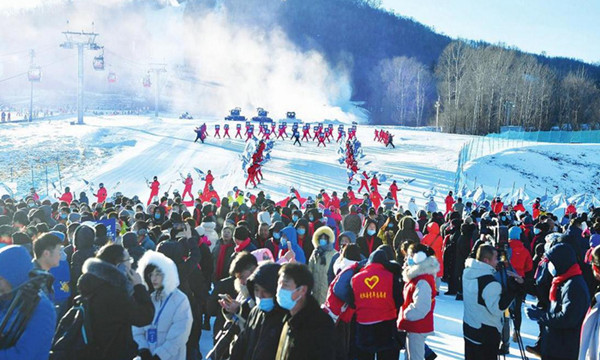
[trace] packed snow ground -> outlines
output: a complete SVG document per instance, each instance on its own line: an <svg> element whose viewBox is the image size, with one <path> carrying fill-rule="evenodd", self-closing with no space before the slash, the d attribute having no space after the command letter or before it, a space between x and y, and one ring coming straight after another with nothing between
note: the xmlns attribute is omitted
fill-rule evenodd
<svg viewBox="0 0 600 360"><path fill-rule="evenodd" d="M2 124L0 128L0 182L9 183L8 175L11 166L16 174L13 184L21 195L28 191L31 180L27 166L56 162L57 156L61 166L63 187L67 185L76 193L89 190L83 178L96 185L102 181L110 192L119 191L127 195L138 194L144 202L149 192L144 179L158 176L162 190L183 188L179 174L193 173L195 191L204 185L193 169L212 170L216 190L223 195L234 186L243 187L245 176L239 156L246 145L241 139L213 139L214 125L225 121L206 120L209 135L205 144L195 143L194 128L205 120L156 119L142 116L87 116L85 125L69 125L72 119L16 124ZM400 203L406 206L410 197L415 197L418 205L423 207L426 195L434 188L439 208L443 207L443 198L453 186L459 148L472 136L444 134L393 127L383 127L394 134L395 150L373 140L375 127L360 124L357 135L366 156L360 161L361 169L387 174L387 179L380 188L384 196L393 178L404 188L399 194ZM554 184L573 192L594 191L598 189L598 145L542 145L516 150L508 150L467 163L466 173L488 189L495 189L499 177L512 187L512 182L540 192ZM316 142L302 143L302 147L293 147L291 140L277 140L271 153L271 160L263 167L264 181L259 187L277 201L287 196L291 185L299 189L302 196L314 195L322 188L342 194L347 185L346 167L338 162L337 143L327 144L327 148L317 147ZM427 341L441 359L462 359L464 346L462 338L462 302L440 294L436 300L435 333ZM533 344L538 331L536 324L524 318L522 332L525 345ZM211 332L204 331L201 352L206 355L211 345ZM519 358L518 346L512 342L510 360ZM235 122L229 122L231 137L235 135ZM42 197L46 194L45 187L36 184ZM402 179L417 179L405 186ZM58 193L50 187L49 196L54 197ZM7 192L0 188L0 195ZM337 138L337 124L334 133Z"/></svg>

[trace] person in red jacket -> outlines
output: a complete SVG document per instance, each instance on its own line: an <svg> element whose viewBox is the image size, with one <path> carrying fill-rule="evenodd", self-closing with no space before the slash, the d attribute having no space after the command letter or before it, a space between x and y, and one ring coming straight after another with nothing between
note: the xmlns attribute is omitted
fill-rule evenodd
<svg viewBox="0 0 600 360"><path fill-rule="evenodd" d="M381 202L383 199L383 198L380 193L379 193L375 187L371 187L371 191L370 196L371 201L375 210L379 209Z"/></svg>
<svg viewBox="0 0 600 360"><path fill-rule="evenodd" d="M357 199L355 195L351 186L348 186L347 189L347 193L349 201L350 199L350 203L349 205L360 203L361 201Z"/></svg>
<svg viewBox="0 0 600 360"><path fill-rule="evenodd" d="M212 174L211 175L211 170L208 170L207 174L205 177L205 184L204 188L203 193L208 191L209 186L213 184L214 178Z"/></svg>
<svg viewBox="0 0 600 360"><path fill-rule="evenodd" d="M368 181L370 177L368 175L365 170L362 173L362 178L360 184L361 184L359 189L358 192L360 194L363 187L365 188L368 193L369 190Z"/></svg>
<svg viewBox="0 0 600 360"><path fill-rule="evenodd" d="M434 252L440 266L440 270L437 275L435 280L438 288L439 288L440 281L443 274L443 253L442 248L443 244L443 240L440 233L440 228L438 223L431 221L426 225L427 233L421 241L421 243L433 249Z"/></svg>
<svg viewBox="0 0 600 360"><path fill-rule="evenodd" d="M194 197L192 193L193 180L191 175L192 174L188 173L186 178L183 182L184 186L184 189L181 200L184 201L185 199L186 194L189 194L193 201L194 199Z"/></svg>
<svg viewBox="0 0 600 360"><path fill-rule="evenodd" d="M452 208L455 202L455 201L453 197L453 192L451 191L450 190L446 198L445 199L446 210L444 215L449 213L452 212Z"/></svg>
<svg viewBox="0 0 600 360"><path fill-rule="evenodd" d="M513 226L509 230L508 236L509 238L508 242L511 250L509 260L512 267L521 278L525 278L526 274L532 271L533 267L533 263L531 254L527 248L526 248L521 240L522 232L521 228L517 226ZM525 295L520 293L517 293L514 300L509 309L513 318L515 332L519 332L521 327L522 319L522 314L521 310Z"/></svg>
<svg viewBox="0 0 600 360"><path fill-rule="evenodd" d="M513 209L515 212L520 211L524 213L526 212L526 211L523 205L523 200L518 198L517 203L513 208Z"/></svg>
<svg viewBox="0 0 600 360"><path fill-rule="evenodd" d="M65 190L65 194L64 192L58 200L61 201L63 201L70 205L73 199L73 196L71 192L70 191L70 187L66 187Z"/></svg>
<svg viewBox="0 0 600 360"><path fill-rule="evenodd" d="M157 175L153 177L153 181L150 185L149 183L148 185L151 190L151 192L149 198L147 202L147 205L150 205L154 197L158 197L159 192L160 184L157 179Z"/></svg>
<svg viewBox="0 0 600 360"><path fill-rule="evenodd" d="M103 204L105 201L107 197L107 191L102 182L99 184L99 188L96 194L92 194L97 197L97 203L99 204Z"/></svg>
<svg viewBox="0 0 600 360"><path fill-rule="evenodd" d="M35 188L31 188L30 190L31 194L30 195L35 203L37 203L40 199L39 195L37 193Z"/></svg>
<svg viewBox="0 0 600 360"><path fill-rule="evenodd" d="M370 184L371 188L374 188L377 193L378 191L378 186L381 185L381 184L378 179L375 173L371 179Z"/></svg>
<svg viewBox="0 0 600 360"><path fill-rule="evenodd" d="M565 212L565 216L568 217L574 214L577 214L577 208L576 210L575 202L571 202L567 207Z"/></svg>
<svg viewBox="0 0 600 360"><path fill-rule="evenodd" d="M216 206L219 207L220 207L220 199L218 194L214 189L212 185L210 185L208 191L204 192L202 196L202 201L205 202L211 202L211 199L215 198L216 200Z"/></svg>
<svg viewBox="0 0 600 360"><path fill-rule="evenodd" d="M396 180L393 180L393 181L389 188L389 191L392 195L392 197L395 201L395 206L398 207L398 205L397 192L400 191L400 190L397 185Z"/></svg>
<svg viewBox="0 0 600 360"><path fill-rule="evenodd" d="M247 170L247 181L246 179L245 187L248 187L248 183L251 182L256 189L256 185L257 186L255 178L256 178L256 164L252 164Z"/></svg>
<svg viewBox="0 0 600 360"><path fill-rule="evenodd" d="M532 206L532 210L533 218L536 219L538 218L540 214L541 200L538 196Z"/></svg>
<svg viewBox="0 0 600 360"><path fill-rule="evenodd" d="M400 269L399 265L390 262L385 250L380 248L374 251L364 267L352 277L351 284L356 312L356 344L358 351L358 359L372 359L377 353L377 359L394 360L399 359L399 350L396 338L397 332L395 322L398 316L398 309L401 303L401 296Z"/></svg>
<svg viewBox="0 0 600 360"><path fill-rule="evenodd" d="M407 332L406 349L408 359L425 359L425 340L427 336L432 334L434 330L434 321L433 316L435 305L436 290L435 283L435 276L439 269L440 265L432 249L422 244L415 243L409 246L407 253L407 261L403 273L404 286L403 293L404 302L399 312L397 325L398 329Z"/></svg>
<svg viewBox="0 0 600 360"><path fill-rule="evenodd" d="M503 209L504 205L499 196L492 201L491 206L492 211L496 214L498 214L501 212L503 212Z"/></svg>

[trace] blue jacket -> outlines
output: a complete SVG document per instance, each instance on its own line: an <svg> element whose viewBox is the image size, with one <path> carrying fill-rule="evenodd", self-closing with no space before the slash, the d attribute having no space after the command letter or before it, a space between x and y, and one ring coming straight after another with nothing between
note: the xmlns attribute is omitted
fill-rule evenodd
<svg viewBox="0 0 600 360"><path fill-rule="evenodd" d="M291 225L290 225L281 230L282 237L281 238L280 245L283 249L287 249L287 242L283 240L284 238L291 242L292 248L295 254L295 258L297 262L306 264L307 260L303 249L298 245L297 240L297 233L295 228Z"/></svg>
<svg viewBox="0 0 600 360"><path fill-rule="evenodd" d="M70 268L69 263L65 260L60 259L59 266L52 268L48 271L54 276L53 288L54 292L54 302L59 303L66 300L70 298L71 294L70 287Z"/></svg>
<svg viewBox="0 0 600 360"><path fill-rule="evenodd" d="M56 314L52 302L40 291L41 299L36 308L22 335L14 346L10 348L0 350L0 360L27 360L48 359L56 324ZM31 258L24 247L16 245L5 246L0 252L0 276L7 280L11 285L13 289L28 281L28 272L32 269ZM7 303L0 306L0 318L4 318Z"/></svg>
<svg viewBox="0 0 600 360"><path fill-rule="evenodd" d="M577 358L579 349L580 333L582 323L590 304L590 293L582 275L577 275L568 279L560 285L557 301L551 301L549 309L539 320L539 324L542 325L541 348L542 355L573 359ZM556 267L557 275L564 274L571 266L577 263L576 254L568 244L557 244L547 251L547 258Z"/></svg>

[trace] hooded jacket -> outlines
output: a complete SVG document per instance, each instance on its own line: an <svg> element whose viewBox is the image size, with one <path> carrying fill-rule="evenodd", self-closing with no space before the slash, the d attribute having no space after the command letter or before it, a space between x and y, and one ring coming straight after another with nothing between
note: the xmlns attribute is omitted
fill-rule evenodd
<svg viewBox="0 0 600 360"><path fill-rule="evenodd" d="M419 243L420 239L415 230L416 226L416 222L412 217L408 216L403 216L400 220L398 224L399 230L396 234L393 241L393 246L397 253L398 252L402 242L407 240L412 242Z"/></svg>
<svg viewBox="0 0 600 360"><path fill-rule="evenodd" d="M82 296L88 298L89 310L92 331L94 338L93 340L98 348L103 349L103 353L99 354L97 359L104 359L131 360L137 353L138 346L133 339L131 326L145 326L151 324L154 314L154 306L144 285L137 285L133 287L123 273L114 265L96 258L89 258L83 266L83 275L79 278L78 287Z"/></svg>
<svg viewBox="0 0 600 360"><path fill-rule="evenodd" d="M286 227L281 230L281 235L279 247L280 254L282 250L287 251L287 243L284 238L288 240L292 245L292 249L295 254L295 258L296 262L302 263L306 264L306 258L303 249L298 246L297 241L297 236L296 229L291 225ZM276 257L281 258L281 255Z"/></svg>
<svg viewBox="0 0 600 360"><path fill-rule="evenodd" d="M231 360L269 360L275 358L283 324L283 319L287 312L278 305L276 301L276 290L279 265L272 263L267 263L258 267L248 279L248 287L250 292L253 293L254 284L259 284L273 295L273 300L276 306L270 311L265 311L256 306L250 311L246 325L240 334L232 349Z"/></svg>
<svg viewBox="0 0 600 360"><path fill-rule="evenodd" d="M368 218L365 223L364 227L362 231L363 232L362 236L357 239L357 245L360 247L362 255L367 259L373 251L374 252L377 248L383 244L382 240L378 236L377 238L378 227L377 221L372 219ZM375 234L371 236L367 234L367 228L371 223L375 224L376 228L375 230Z"/></svg>
<svg viewBox="0 0 600 360"><path fill-rule="evenodd" d="M440 266L435 256L430 256L418 264L407 266L403 271L403 279L405 283L403 291L403 296L405 300L400 310L398 318L398 329L416 333L432 333L434 329L433 311L434 313L436 292L435 285L435 276L438 271Z"/></svg>
<svg viewBox="0 0 600 360"><path fill-rule="evenodd" d="M215 249L217 241L219 240L219 236L215 229L217 224L216 223L211 221L212 222L203 222L199 225L204 228L205 232L205 235L207 238L211 243L210 250L212 251Z"/></svg>
<svg viewBox="0 0 600 360"><path fill-rule="evenodd" d="M548 311L542 316L538 322L542 326L541 347L542 356L552 356L573 359L578 356L581 325L590 304L590 297L588 289L582 275L575 275L562 283L559 287L556 301L551 301ZM566 244L559 244L552 247L546 254L548 261L553 263L558 277L563 274L571 267L577 263L575 252Z"/></svg>
<svg viewBox="0 0 600 360"><path fill-rule="evenodd" d="M175 263L164 255L153 251L147 251L139 261L137 271L144 280L147 287L152 288L150 280L150 271L147 271L149 264L157 267L163 273L163 287L161 291L154 290L151 296L155 311L154 319L152 324L144 327L132 327L133 336L140 349L148 349L152 355L156 355L162 360L186 360L186 344L192 327L192 316L190 304L186 295L178 289L179 283L179 277ZM148 331L153 328L157 328L156 342L152 343L148 342ZM160 318L158 318L161 309Z"/></svg>
<svg viewBox="0 0 600 360"><path fill-rule="evenodd" d="M336 252L333 248L335 241L335 236L333 230L327 226L322 226L315 231L312 238L312 242L315 249L311 255L308 264L309 269L313 275L314 280L313 295L319 304L323 304L325 302L329 283L327 273L332 261L333 256ZM323 247L319 245L319 238L323 235L327 235L329 239L327 245Z"/></svg>
<svg viewBox="0 0 600 360"><path fill-rule="evenodd" d="M427 233L421 241L421 243L430 247L434 250L437 259L440 266L437 277L442 277L443 273L443 251L442 253L443 240L440 234L440 228L437 223L432 221L427 226Z"/></svg>
<svg viewBox="0 0 600 360"><path fill-rule="evenodd" d="M511 255L510 262L512 266L519 276L524 277L526 273L530 272L533 268L533 263L531 255L524 245L520 240L516 239L509 239L509 245L512 251Z"/></svg>
<svg viewBox="0 0 600 360"><path fill-rule="evenodd" d="M14 359L33 360L48 358L55 329L56 323L56 312L52 303L43 293L41 293L39 302L33 311L32 316L26 326L23 333L14 346L0 350L0 360L10 360ZM29 272L32 268L31 257L23 246L16 245L10 245L0 249L0 277L5 279L11 286L14 289L23 284L29 280ZM0 302L0 319L4 317L6 309L8 305L4 306L5 299Z"/></svg>
<svg viewBox="0 0 600 360"><path fill-rule="evenodd" d="M71 258L71 289L74 294L78 293L77 282L82 273L82 267L87 259L94 257L96 248L95 250L94 244L95 234L93 229L86 225L81 225L76 228L74 235L74 243L76 251L73 254Z"/></svg>

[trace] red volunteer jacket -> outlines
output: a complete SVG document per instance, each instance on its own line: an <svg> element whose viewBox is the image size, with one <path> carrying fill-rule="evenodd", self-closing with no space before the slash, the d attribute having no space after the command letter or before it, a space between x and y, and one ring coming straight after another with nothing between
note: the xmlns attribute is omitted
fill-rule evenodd
<svg viewBox="0 0 600 360"><path fill-rule="evenodd" d="M361 271L354 275L351 281L354 295L356 310L356 319L359 324L371 324L391 320L397 318L397 311L393 294L393 274L384 268L382 264L373 263L365 266Z"/></svg>
<svg viewBox="0 0 600 360"><path fill-rule="evenodd" d="M436 291L435 288L435 280L432 274L423 274L412 279L407 283L405 285L403 293L405 299L401 309L401 314L404 314L405 309L413 302L413 295L416 289L417 283L421 280L426 280L432 290L431 309L423 319L414 321L410 321L402 317L399 318L397 323L398 329L413 333L429 333L434 331L434 321L433 316L434 312Z"/></svg>

